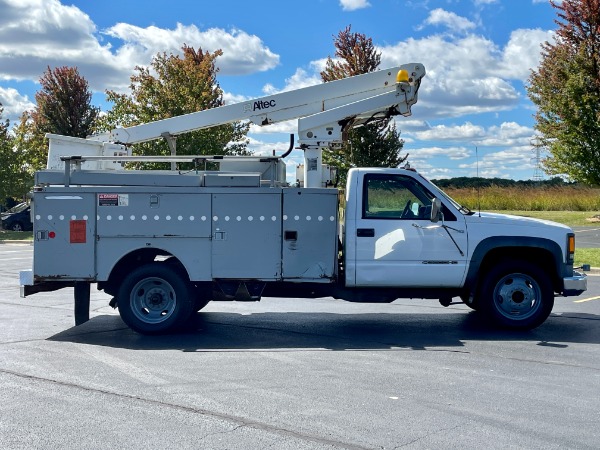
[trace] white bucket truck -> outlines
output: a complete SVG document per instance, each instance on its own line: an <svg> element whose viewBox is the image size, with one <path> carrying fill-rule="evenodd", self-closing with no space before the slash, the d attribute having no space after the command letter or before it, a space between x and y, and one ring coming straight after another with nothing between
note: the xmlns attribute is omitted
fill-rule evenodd
<svg viewBox="0 0 600 450"><path fill-rule="evenodd" d="M315 298L329 296L350 301L387 303L401 297L436 298L446 307L454 296L502 326L528 330L541 324L551 312L556 295L578 295L586 290L586 276L573 270L575 244L573 230L557 223L488 213L475 213L457 203L414 170L390 168L354 168L349 173L343 199L336 188L325 187L330 174L322 171L321 151L341 143L343 132L380 116L410 115L425 70L422 64L411 64L124 129L119 128L106 135L80 139L49 135L51 157L59 157L65 167L56 170L56 164L35 174L33 270L21 272L21 296L74 286L76 325L89 319L90 283L111 295L125 323L140 333L159 333L174 329L212 300L258 301L262 296ZM301 187L288 187L281 157L220 157L198 156L130 157L127 145L163 137L169 140L181 133L240 120L262 125L298 118L298 141L305 156ZM131 160L193 162L198 169L184 173L177 171L124 170L118 165ZM220 171L200 170L207 161L220 163Z"/></svg>

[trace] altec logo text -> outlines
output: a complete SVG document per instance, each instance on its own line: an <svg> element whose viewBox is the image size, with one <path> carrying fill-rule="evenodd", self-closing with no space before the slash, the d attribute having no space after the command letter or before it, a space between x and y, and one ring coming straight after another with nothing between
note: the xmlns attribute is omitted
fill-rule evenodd
<svg viewBox="0 0 600 450"><path fill-rule="evenodd" d="M276 101L274 100L258 100L252 103L246 103L244 106L244 112L262 110L272 108L276 106Z"/></svg>

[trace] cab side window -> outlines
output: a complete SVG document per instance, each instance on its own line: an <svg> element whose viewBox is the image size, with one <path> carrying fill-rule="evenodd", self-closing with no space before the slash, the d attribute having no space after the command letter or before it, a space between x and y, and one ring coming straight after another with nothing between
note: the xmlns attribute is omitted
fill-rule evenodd
<svg viewBox="0 0 600 450"><path fill-rule="evenodd" d="M367 174L364 180L363 193L362 218L367 219L420 219L424 220L429 219L431 212L432 195L424 190L422 186L409 177L401 175L381 174Z"/></svg>

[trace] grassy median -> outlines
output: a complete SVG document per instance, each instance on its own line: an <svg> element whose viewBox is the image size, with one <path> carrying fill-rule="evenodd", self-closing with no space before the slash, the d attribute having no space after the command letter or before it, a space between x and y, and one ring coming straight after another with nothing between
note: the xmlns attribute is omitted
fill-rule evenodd
<svg viewBox="0 0 600 450"><path fill-rule="evenodd" d="M22 241L31 240L33 239L32 235L34 234L30 231L19 232L4 230L0 230L0 241L4 241L11 240Z"/></svg>

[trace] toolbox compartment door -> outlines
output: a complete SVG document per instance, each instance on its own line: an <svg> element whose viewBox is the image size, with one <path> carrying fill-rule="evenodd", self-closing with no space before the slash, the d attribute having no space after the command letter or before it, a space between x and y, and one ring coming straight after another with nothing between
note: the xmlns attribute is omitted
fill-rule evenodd
<svg viewBox="0 0 600 450"><path fill-rule="evenodd" d="M283 198L283 244L282 248L283 262L283 278L289 280L326 281L335 277L337 264L338 191L334 189L309 189L289 188L284 191Z"/></svg>
<svg viewBox="0 0 600 450"><path fill-rule="evenodd" d="M277 280L281 278L281 192L262 189L259 193L216 193L212 195L212 279L250 279Z"/></svg>
<svg viewBox="0 0 600 450"><path fill-rule="evenodd" d="M96 221L95 193L81 193L66 195L61 193L41 192L34 194L34 229L35 249L33 261L34 275L37 278L59 280L94 280L96 275L94 251L95 247Z"/></svg>

